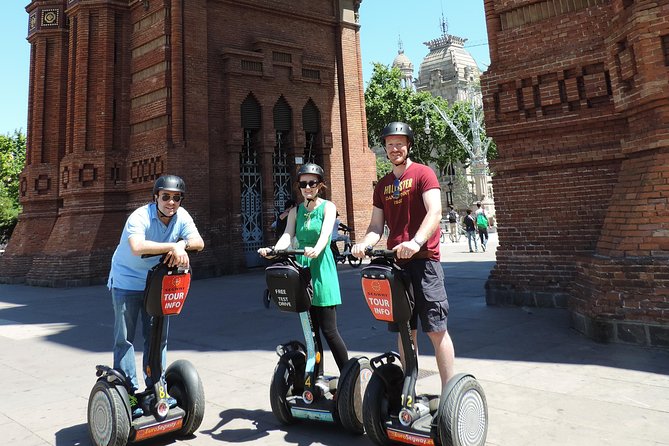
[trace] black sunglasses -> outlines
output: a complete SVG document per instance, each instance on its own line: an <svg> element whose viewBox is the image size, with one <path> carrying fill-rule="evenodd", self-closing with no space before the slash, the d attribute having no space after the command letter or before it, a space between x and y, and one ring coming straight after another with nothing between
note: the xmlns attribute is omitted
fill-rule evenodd
<svg viewBox="0 0 669 446"><path fill-rule="evenodd" d="M167 202L171 199L173 199L175 203L179 203L182 199L182 196L178 195L174 195L174 196L167 194L163 194L161 197L161 198L163 202Z"/></svg>
<svg viewBox="0 0 669 446"><path fill-rule="evenodd" d="M395 178L393 185L393 197L394 199L398 199L400 196L400 182L399 178Z"/></svg>
<svg viewBox="0 0 669 446"><path fill-rule="evenodd" d="M321 183L320 182L320 181L315 180L311 180L309 181L298 181L299 187L303 189L308 187L306 186L309 186L310 188L314 188Z"/></svg>

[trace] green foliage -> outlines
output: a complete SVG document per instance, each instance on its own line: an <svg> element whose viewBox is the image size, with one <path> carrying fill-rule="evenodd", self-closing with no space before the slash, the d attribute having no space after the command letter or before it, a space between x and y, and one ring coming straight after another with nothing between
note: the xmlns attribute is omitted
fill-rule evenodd
<svg viewBox="0 0 669 446"><path fill-rule="evenodd" d="M407 89L401 87L401 72L396 68L391 68L379 63L374 63L374 71L365 91L365 102L369 140L370 147L377 147L381 145L379 136L383 128L391 121L406 121L410 110L410 96L414 93Z"/></svg>
<svg viewBox="0 0 669 446"><path fill-rule="evenodd" d="M19 198L19 175L25 164L26 148L26 138L21 132L15 131L13 135L0 135L0 243L6 242L16 224L18 215L21 209Z"/></svg>
<svg viewBox="0 0 669 446"><path fill-rule="evenodd" d="M376 162L377 180L380 180L384 176L389 173L392 169L392 165L388 159L380 157L376 157Z"/></svg>
<svg viewBox="0 0 669 446"><path fill-rule="evenodd" d="M470 157L456 136L434 108L433 103L447 114L462 133L471 139L470 124L471 106L470 102L457 102L451 105L442 97L434 97L427 91L418 92L403 87L401 81L401 73L398 69L374 62L374 70L365 92L365 103L370 147L380 147L380 132L389 122L400 121L408 123L415 132L415 144L410 156L415 161L436 166L439 175L443 177L449 164L459 162L466 165ZM493 142L488 151L488 159L496 158L496 147ZM426 133L426 117L431 132ZM485 132L481 132L481 139L485 138Z"/></svg>

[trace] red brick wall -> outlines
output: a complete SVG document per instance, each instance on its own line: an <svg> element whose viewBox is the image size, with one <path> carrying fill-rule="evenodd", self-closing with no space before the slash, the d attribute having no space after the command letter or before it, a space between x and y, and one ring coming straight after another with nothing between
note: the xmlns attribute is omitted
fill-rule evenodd
<svg viewBox="0 0 669 446"><path fill-rule="evenodd" d="M241 237L239 156L243 140L240 111L241 102L250 94L262 105L262 126L258 141L263 179L263 223L267 243L271 242L273 213L271 155L274 148L273 107L281 96L292 109L291 155L300 155L306 143L302 125L302 108L311 100L321 113L318 146L327 172L328 194L349 224L365 228L369 218L372 181L375 175L374 156L366 145L363 93L358 27L353 16L354 1L302 1L272 5L260 0L237 1L175 0L151 1L147 10L139 1L81 2L77 0L33 1L26 9L30 15L31 68L27 165L21 177L21 199L25 210L1 261L2 280L52 286L85 284L104 280L126 216L136 207L150 200L151 183L163 172L182 175L189 187L185 204L205 238L207 249L195 258L195 271L203 275L235 272L245 268ZM260 73L243 69L245 60L263 63ZM274 60L274 53L291 54L289 63Z"/></svg>
<svg viewBox="0 0 669 446"><path fill-rule="evenodd" d="M659 265L666 265L669 185L668 147L669 99L667 45L669 4L665 2L606 0L580 0L574 1L485 1L492 64L482 80L488 134L497 141L500 157L492 163L500 243L496 264L487 283L487 299L490 304L505 303L569 307L574 327L594 338L650 345L669 345L669 303L666 277Z"/></svg>

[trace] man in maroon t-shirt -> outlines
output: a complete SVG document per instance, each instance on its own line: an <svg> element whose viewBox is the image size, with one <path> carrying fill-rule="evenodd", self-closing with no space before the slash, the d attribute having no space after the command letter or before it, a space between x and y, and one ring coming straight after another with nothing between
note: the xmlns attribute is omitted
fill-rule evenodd
<svg viewBox="0 0 669 446"><path fill-rule="evenodd" d="M399 263L410 275L414 289L415 305L410 323L415 347L418 353L416 336L417 320L420 316L422 328L433 344L443 387L453 375L454 348L447 330L448 301L444 283L443 269L440 264L440 235L438 230L442 215L439 182L433 170L427 166L409 160L409 152L414 142L414 135L410 126L401 122L393 122L383 129L381 139L393 168L391 172L379 181L374 189L372 217L365 238L351 248L353 255L362 259L366 247L375 245L380 239L385 225L389 227L388 248L394 250ZM390 327L395 332L396 327Z"/></svg>

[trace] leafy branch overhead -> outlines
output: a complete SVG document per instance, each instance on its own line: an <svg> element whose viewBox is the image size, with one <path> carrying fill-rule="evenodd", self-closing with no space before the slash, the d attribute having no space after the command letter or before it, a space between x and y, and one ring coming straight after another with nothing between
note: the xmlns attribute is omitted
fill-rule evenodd
<svg viewBox="0 0 669 446"><path fill-rule="evenodd" d="M379 135L386 124L393 121L400 121L408 123L414 131L416 141L411 156L414 160L435 166L440 174L444 174L449 164L457 162L466 165L470 162L468 154L456 135L449 127L436 110L432 103L447 114L461 132L471 143L472 137L470 123L472 103L466 102L457 102L451 105L442 97L434 97L427 91L416 92L412 89L403 87L400 70L375 62L373 73L365 91L365 101L369 142L370 147L381 147ZM488 159L496 158L496 148L493 142L488 149ZM485 130L479 136L482 142L486 141ZM426 117L429 124L429 135L426 131Z"/></svg>

